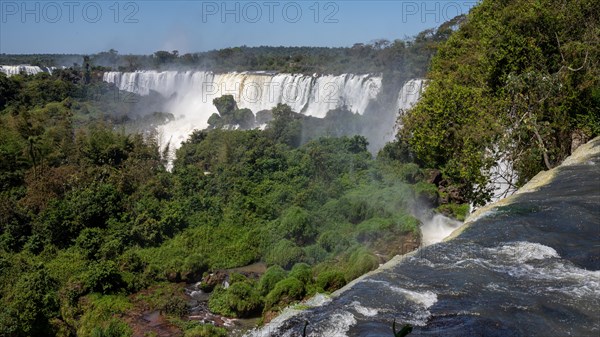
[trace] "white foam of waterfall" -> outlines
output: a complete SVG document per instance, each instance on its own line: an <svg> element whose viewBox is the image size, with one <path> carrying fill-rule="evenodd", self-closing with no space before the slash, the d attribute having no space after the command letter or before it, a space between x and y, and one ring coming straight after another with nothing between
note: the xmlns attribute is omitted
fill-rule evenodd
<svg viewBox="0 0 600 337"><path fill-rule="evenodd" d="M270 109L280 103L288 104L294 111L317 117L324 117L327 112L345 104L351 111L363 114L371 100L375 98L381 89L381 77L369 75L357 75L353 74L314 76L295 74L276 74L237 72L215 74L211 72L197 71L178 72L174 71L138 71L129 73L113 72L106 72L103 77L104 81L116 84L119 89L147 96L151 90L156 91L167 97L176 96L173 114L188 116L190 112L198 113L207 109L208 116L217 111L212 103L212 99L228 94L232 94L240 108L248 108L255 113L262 110Z"/></svg>
<svg viewBox="0 0 600 337"><path fill-rule="evenodd" d="M404 114L416 104L420 98L422 93L425 86L425 80L421 79L411 79L404 84L399 93L396 105L396 110L400 112L400 114Z"/></svg>
<svg viewBox="0 0 600 337"><path fill-rule="evenodd" d="M440 242L445 238L449 236L454 230L460 227L463 223L452 219L440 214L437 214L429 219L425 220L421 226L422 240L422 245L425 246Z"/></svg>
<svg viewBox="0 0 600 337"><path fill-rule="evenodd" d="M365 112L370 101L374 99L381 90L382 79L378 76L349 74L337 75L311 76L299 74L278 74L238 72L218 74L202 71L188 71L184 72L172 71L138 71L125 73L119 72L107 72L102 76L105 82L114 83L120 90L132 92L142 95L148 95L152 90L170 98L169 112L175 116L175 120L163 125L159 131L162 136L161 144L170 144L171 150L177 149L193 130L206 128L208 118L217 111L212 102L214 98L229 94L233 96L240 108L247 108L255 112L270 109L280 103L287 104L295 111L314 117L324 117L328 111L344 105L350 110L361 114Z"/></svg>
<svg viewBox="0 0 600 337"><path fill-rule="evenodd" d="M396 102L396 111L399 115L397 117L401 116L405 114L417 103L420 98L422 93L425 88L425 80L421 79L411 79L404 84L398 94ZM401 123L397 123L390 134L390 136L386 141L393 141L395 137L398 132L402 127Z"/></svg>
<svg viewBox="0 0 600 337"><path fill-rule="evenodd" d="M274 336L274 333L281 328L284 323L291 318L300 314L307 308L319 307L331 302L331 298L329 296L318 293L316 295L302 303L303 308L301 310L295 306L290 306L283 309L277 317L276 317L266 325L262 327L253 329L247 332L244 336L249 337L269 337ZM291 335L291 331L288 331L287 335Z"/></svg>
<svg viewBox="0 0 600 337"><path fill-rule="evenodd" d="M348 332L351 327L357 323L356 319L353 314L347 311L340 311L334 313L324 322L316 329L318 331L313 331L308 334L309 337L331 336L332 337L346 337Z"/></svg>
<svg viewBox="0 0 600 337"><path fill-rule="evenodd" d="M51 74L53 69L56 69L52 67L43 67L27 65L0 65L0 72L2 72L9 76L18 75L16 74L24 73L27 75L34 75L41 72L46 72Z"/></svg>

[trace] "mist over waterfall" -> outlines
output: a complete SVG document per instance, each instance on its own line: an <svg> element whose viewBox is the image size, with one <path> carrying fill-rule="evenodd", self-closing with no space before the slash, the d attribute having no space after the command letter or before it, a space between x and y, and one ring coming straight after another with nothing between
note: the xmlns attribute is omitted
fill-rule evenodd
<svg viewBox="0 0 600 337"><path fill-rule="evenodd" d="M425 80L421 79L413 79L406 82L400 91L398 95L397 106L397 110L402 114L411 108L418 102L425 87Z"/></svg>
<svg viewBox="0 0 600 337"><path fill-rule="evenodd" d="M280 103L288 104L294 111L316 117L324 117L328 111L344 105L352 111L362 114L371 100L380 92L382 80L379 76L347 74L336 76L329 75L321 76L310 76L298 74L272 74L261 72L237 72L218 74L202 71L188 71L184 72L172 71L139 71L130 73L108 72L104 74L104 81L117 85L119 89L143 95L156 91L167 97L177 96L173 112L177 117L200 113L207 116L217 111L211 100L227 94L233 95L240 108L247 108L255 112L270 109Z"/></svg>
<svg viewBox="0 0 600 337"><path fill-rule="evenodd" d="M206 71L147 71L130 72L106 72L103 76L103 81L115 84L118 89L142 95L148 95L154 90L169 99L168 110L176 119L160 127L160 131L163 144L169 143L172 149L178 148L181 142L186 140L193 130L207 128L209 116L217 112L212 100L223 95L232 95L240 108L248 108L254 113L272 108L280 103L288 105L295 111L305 115L320 118L325 117L328 111L342 107L362 115L369 112L369 104L376 99L383 89L381 76L369 74L312 75L259 72L233 72L220 74ZM398 110L403 111L410 107L419 99L423 86L423 80L418 79L408 81L403 88L385 88L399 93L395 101L391 103L386 116L375 116L374 118L381 121L375 130L369 130L367 137L371 143L383 144L394 139L395 133L393 126Z"/></svg>
<svg viewBox="0 0 600 337"><path fill-rule="evenodd" d="M422 246L428 246L432 244L440 242L451 234L455 230L460 227L463 223L459 221L452 219L440 214L436 214L424 221L420 228L421 228L422 238Z"/></svg>

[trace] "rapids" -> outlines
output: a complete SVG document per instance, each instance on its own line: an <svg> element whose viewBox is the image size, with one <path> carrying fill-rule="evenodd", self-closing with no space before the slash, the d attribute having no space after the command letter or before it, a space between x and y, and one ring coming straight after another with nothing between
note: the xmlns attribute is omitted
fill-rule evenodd
<svg viewBox="0 0 600 337"><path fill-rule="evenodd" d="M445 241L424 247L410 254L395 258L376 271L358 279L332 295L329 301L251 332L248 336L300 336L305 321L309 322L306 336L392 336L392 322L414 325L411 336L599 336L600 330L600 203L600 136L579 149L560 166L548 172L542 172L514 195L479 210Z"/></svg>

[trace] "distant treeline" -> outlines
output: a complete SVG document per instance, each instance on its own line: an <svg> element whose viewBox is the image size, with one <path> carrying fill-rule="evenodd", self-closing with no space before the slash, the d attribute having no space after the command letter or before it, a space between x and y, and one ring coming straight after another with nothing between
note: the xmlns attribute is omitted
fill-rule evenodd
<svg viewBox="0 0 600 337"><path fill-rule="evenodd" d="M131 71L149 69L204 69L217 72L240 71L254 71L258 70L291 73L318 73L337 74L349 72L356 73L378 73L391 71L404 73L411 77L421 77L425 74L427 66L439 43L446 40L452 31L461 21L463 16L454 18L437 29L425 30L410 40L375 40L369 43L357 43L351 47L330 48L324 47L272 47L268 46L252 47L244 46L197 53L180 54L178 50L168 51L158 51L151 55L122 55L114 49L89 56L91 65L97 69L106 68L122 71ZM77 67L84 63L83 59L84 55L66 54L44 54L14 55L0 54L0 64L27 64L43 66L56 66Z"/></svg>

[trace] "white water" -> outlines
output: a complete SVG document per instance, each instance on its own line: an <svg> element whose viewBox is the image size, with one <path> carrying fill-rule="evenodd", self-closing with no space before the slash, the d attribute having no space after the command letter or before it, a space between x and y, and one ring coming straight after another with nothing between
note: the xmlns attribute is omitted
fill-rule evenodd
<svg viewBox="0 0 600 337"><path fill-rule="evenodd" d="M282 312L265 326L260 328L256 328L246 333L245 336L252 337L269 337L274 336L274 332L281 328L282 324L289 319L301 313L308 308L313 308L322 306L331 302L331 297L318 293L316 295L302 303L303 309L299 309L294 306L285 307Z"/></svg>
<svg viewBox="0 0 600 337"><path fill-rule="evenodd" d="M351 111L361 114L365 112L370 101L376 98L381 89L382 80L380 76L347 74L339 75L310 76L298 74L271 74L263 72L235 72L219 74L202 71L189 71L185 72L171 71L139 71L126 73L116 72L106 72L103 76L104 82L113 83L121 90L132 92L142 95L148 95L152 90L172 99L167 109L175 116L174 120L162 126L159 131L163 145L169 144L174 151L194 130L208 128L208 118L217 111L212 102L214 98L229 94L233 96L240 108L248 108L255 114L259 111L273 108L280 103L289 105L293 111L320 118L324 117L328 111L344 105Z"/></svg>
<svg viewBox="0 0 600 337"><path fill-rule="evenodd" d="M422 246L428 246L435 243L441 242L445 238L449 236L453 231L460 227L463 223L452 219L447 217L440 214L437 214L425 221L424 221L421 227L422 239Z"/></svg>
<svg viewBox="0 0 600 337"><path fill-rule="evenodd" d="M472 265L476 265L508 275L521 282L529 285L528 291L535 293L562 294L575 301L581 298L600 298L600 271L588 270L578 267L567 261L562 259L555 249L535 242L518 241L505 243L497 247L483 249L484 256L477 255L455 262L452 267L461 268L468 268ZM502 291L497 284L491 283L487 287L494 288L498 291Z"/></svg>
<svg viewBox="0 0 600 337"><path fill-rule="evenodd" d="M52 67L43 67L27 65L0 65L0 72L4 73L8 76L16 75L22 73L22 72L28 75L34 75L41 72L46 72L51 74L53 69L56 69Z"/></svg>
<svg viewBox="0 0 600 337"><path fill-rule="evenodd" d="M175 71L138 71L129 73L110 72L104 73L104 81L115 84L122 90L147 95L152 89L168 97L177 95L177 102L173 107L175 116L189 116L199 114L205 115L207 120L212 113L217 112L212 103L213 99L228 94L232 94L240 108L247 108L255 112L270 109L280 103L289 105L294 111L316 117L324 117L327 111L346 105L351 111L363 114L369 102L376 97L381 88L381 76L347 74L339 75L310 76L298 74L270 74L262 72L235 72L219 74L202 71L179 72Z"/></svg>
<svg viewBox="0 0 600 337"><path fill-rule="evenodd" d="M429 308L433 306L438 300L437 294L431 291L417 291L397 286L387 281L372 279L366 279L360 282L377 284L387 290L389 289L394 293L399 294L414 305L411 305L411 309L399 314L406 314L402 321L406 323L418 326L424 326L427 322L431 315ZM382 308L378 311L386 311L386 309Z"/></svg>
<svg viewBox="0 0 600 337"><path fill-rule="evenodd" d="M353 314L347 311L340 311L332 314L326 322L323 322L321 326L315 331L309 333L308 336L311 337L331 336L332 337L346 337L348 331L351 327L357 323L356 319Z"/></svg>
<svg viewBox="0 0 600 337"><path fill-rule="evenodd" d="M399 93L396 106L398 106L396 110L400 112L400 114L404 114L414 106L418 102L425 87L425 80L421 79L413 79L406 82Z"/></svg>
<svg viewBox="0 0 600 337"><path fill-rule="evenodd" d="M357 301L355 301L351 303L352 307L356 310L356 312L364 316L368 317L372 317L377 315L379 310L363 306Z"/></svg>

